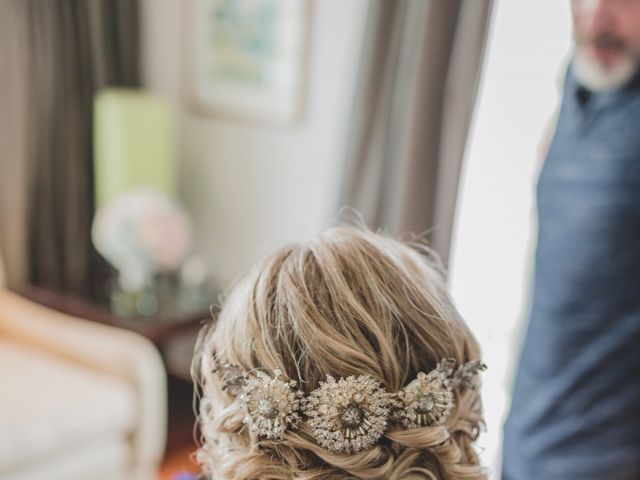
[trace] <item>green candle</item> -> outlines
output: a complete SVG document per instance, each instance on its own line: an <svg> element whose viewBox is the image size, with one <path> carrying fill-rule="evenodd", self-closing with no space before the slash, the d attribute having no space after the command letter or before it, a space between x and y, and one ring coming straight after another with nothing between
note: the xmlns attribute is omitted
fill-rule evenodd
<svg viewBox="0 0 640 480"><path fill-rule="evenodd" d="M170 107L163 98L140 90L111 88L100 91L95 98L94 123L94 161L96 204L98 208L115 196L136 187L149 186L175 197L177 189L177 181L175 157L176 146L175 127Z"/></svg>

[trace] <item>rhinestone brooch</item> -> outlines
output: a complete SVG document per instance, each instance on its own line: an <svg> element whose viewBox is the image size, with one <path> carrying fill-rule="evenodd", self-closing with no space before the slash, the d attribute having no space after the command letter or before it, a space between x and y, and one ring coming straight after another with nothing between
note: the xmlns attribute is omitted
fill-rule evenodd
<svg viewBox="0 0 640 480"><path fill-rule="evenodd" d="M311 392L306 401L304 412L318 444L330 451L350 454L359 452L375 444L385 431L389 412L389 395L381 386L379 382L366 375L351 376L337 380L331 376L327 376L326 382L320 382L320 387Z"/></svg>
<svg viewBox="0 0 640 480"><path fill-rule="evenodd" d="M449 365L445 362L440 362L436 368L427 374L423 372L418 373L417 378L400 390L396 396L398 400L394 415L405 427L412 428L444 425L454 406L454 399L453 388L448 375Z"/></svg>
<svg viewBox="0 0 640 480"><path fill-rule="evenodd" d="M260 437L268 439L282 439L286 430L296 428L301 419L299 412L303 395L302 391L296 389L296 381L285 382L281 379L282 375L281 370L275 370L272 377L263 372L258 372L247 380L238 399L245 412L244 423Z"/></svg>

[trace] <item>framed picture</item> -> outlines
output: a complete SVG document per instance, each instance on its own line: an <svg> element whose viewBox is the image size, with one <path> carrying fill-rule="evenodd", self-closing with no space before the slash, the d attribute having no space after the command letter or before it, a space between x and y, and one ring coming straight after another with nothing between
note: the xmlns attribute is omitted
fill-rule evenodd
<svg viewBox="0 0 640 480"><path fill-rule="evenodd" d="M303 117L306 92L311 0L185 0L184 5L184 47L186 63L184 84L189 105L203 113L257 122L289 124L298 121Z"/></svg>

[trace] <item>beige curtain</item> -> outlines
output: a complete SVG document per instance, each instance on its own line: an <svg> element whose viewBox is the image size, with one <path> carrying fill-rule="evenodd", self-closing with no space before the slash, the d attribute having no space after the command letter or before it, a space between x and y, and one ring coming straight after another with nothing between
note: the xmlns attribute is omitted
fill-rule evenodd
<svg viewBox="0 0 640 480"><path fill-rule="evenodd" d="M98 88L107 85L135 85L139 84L138 37L139 14L137 0L1 0L0 5L0 199L0 243L9 287L17 289L28 282L60 290L94 296L104 265L90 244L90 228L94 208L92 154L92 113L93 97Z"/></svg>
<svg viewBox="0 0 640 480"><path fill-rule="evenodd" d="M0 2L0 254L3 258L6 285L14 286L26 283L28 267L27 263L26 210L26 171L25 152L27 143L26 138L26 112L27 90L20 73L27 70L27 59L17 53L27 41L28 36L27 32L14 29L16 18L15 11L11 2Z"/></svg>
<svg viewBox="0 0 640 480"><path fill-rule="evenodd" d="M424 234L445 262L448 257L459 175L477 87L493 0L371 0L364 53L353 117L350 148L343 203L357 209L370 227L385 229L395 234L411 233Z"/></svg>

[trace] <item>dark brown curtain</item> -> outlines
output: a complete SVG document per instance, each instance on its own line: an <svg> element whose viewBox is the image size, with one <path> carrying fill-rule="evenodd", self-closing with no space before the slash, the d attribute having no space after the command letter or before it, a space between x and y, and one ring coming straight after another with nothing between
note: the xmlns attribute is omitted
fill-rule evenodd
<svg viewBox="0 0 640 480"><path fill-rule="evenodd" d="M109 85L139 86L139 6L136 0L1 0L0 5L0 178L0 250L4 259L8 286L17 289L28 283L90 296L95 296L106 267L92 247L90 239L90 228L94 210L92 146L92 108L94 95L99 88Z"/></svg>
<svg viewBox="0 0 640 480"><path fill-rule="evenodd" d="M353 117L347 172L342 203L356 208L369 226L387 230L397 235L407 232L427 235L428 240L446 263L448 257L459 175L477 87L493 0L371 0L364 51Z"/></svg>

